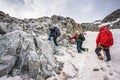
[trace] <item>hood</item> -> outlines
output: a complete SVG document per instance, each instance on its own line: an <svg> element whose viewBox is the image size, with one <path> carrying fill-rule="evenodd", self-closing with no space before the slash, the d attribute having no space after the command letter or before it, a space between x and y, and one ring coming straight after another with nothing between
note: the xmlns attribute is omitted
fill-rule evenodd
<svg viewBox="0 0 120 80"><path fill-rule="evenodd" d="M100 28L99 32L108 31L109 29L105 26L104 26Z"/></svg>

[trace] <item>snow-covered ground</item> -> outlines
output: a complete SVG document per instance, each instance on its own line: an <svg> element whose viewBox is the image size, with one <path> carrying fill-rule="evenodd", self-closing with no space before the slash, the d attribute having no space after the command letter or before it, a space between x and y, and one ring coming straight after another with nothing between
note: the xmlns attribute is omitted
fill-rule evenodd
<svg viewBox="0 0 120 80"><path fill-rule="evenodd" d="M85 32L88 34L84 37L86 37L86 41L84 42L83 47L85 47L89 48L89 51L87 52L77 53L76 46L77 45L72 45L69 47L58 47L60 48L60 52L63 52L64 54L64 56L56 56L58 60L64 62L64 66L62 74L60 76L56 75L57 76L48 79L48 80L52 80L56 77L59 80L120 80L120 51L119 53L120 45L120 29L114 29L116 30L111 30L113 34L114 38L114 45L110 48L110 52L112 60L109 62L105 62L106 59L105 56L104 52L101 51L102 55L104 56L104 60L102 61L97 58L97 56L94 51L96 46L95 44L95 40L98 33L99 32ZM67 78L69 79L66 79Z"/></svg>
<svg viewBox="0 0 120 80"><path fill-rule="evenodd" d="M94 51L95 49L95 40L98 33L99 32L87 32L86 31L87 35L85 35L86 39L86 41L84 41L83 47L85 47L89 48L89 51L87 52L77 53L76 46L77 45L72 45L68 47L59 46L59 51L65 55L61 56L55 56L58 60L64 62L64 65L63 70L61 75L55 75L55 76L48 79L46 80L120 80L120 51L119 53L120 45L120 29L114 29L116 30L111 30L113 34L114 38L114 45L110 48L110 52L112 60L109 62L105 62L105 60L102 61L97 58L97 56ZM9 78L5 76L1 78L0 79L1 80L22 80L19 76L14 78L10 77ZM101 52L104 57L105 59L105 55Z"/></svg>

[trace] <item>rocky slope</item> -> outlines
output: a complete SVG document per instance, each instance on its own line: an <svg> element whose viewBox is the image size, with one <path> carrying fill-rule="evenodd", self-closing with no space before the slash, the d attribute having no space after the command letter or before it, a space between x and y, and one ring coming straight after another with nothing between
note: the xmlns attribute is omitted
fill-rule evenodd
<svg viewBox="0 0 120 80"><path fill-rule="evenodd" d="M24 19L24 20L9 16L9 14L5 14L4 12L0 11L0 77L4 76L5 75L17 76L20 75L24 80L29 79L31 78L35 80L44 80L56 74L60 74L61 70L62 72L63 63L59 61L57 61L54 55L62 55L62 53L58 52L56 54L56 52L52 46L53 46L47 39L49 31L49 28L55 25L57 25L60 29L62 32L62 34L59 40L60 45L67 46L66 41L67 43L67 35L66 33L72 34L73 33L77 30L81 30L83 29L79 26L81 25L77 23L72 19L68 17L64 18L65 17L53 15L52 17L44 17L36 19Z"/></svg>

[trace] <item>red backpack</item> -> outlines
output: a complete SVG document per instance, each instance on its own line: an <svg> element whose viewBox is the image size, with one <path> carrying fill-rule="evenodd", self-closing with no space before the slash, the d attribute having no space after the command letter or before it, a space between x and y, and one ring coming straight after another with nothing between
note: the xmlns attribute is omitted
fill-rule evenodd
<svg viewBox="0 0 120 80"><path fill-rule="evenodd" d="M113 36L110 30L103 30L100 34L101 38L100 36L100 43L105 46L108 46L109 47L113 45Z"/></svg>

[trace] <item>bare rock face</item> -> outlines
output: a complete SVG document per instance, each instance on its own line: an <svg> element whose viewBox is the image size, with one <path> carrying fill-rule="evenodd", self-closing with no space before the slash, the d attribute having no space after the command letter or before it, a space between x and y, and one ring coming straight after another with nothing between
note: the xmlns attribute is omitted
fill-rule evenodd
<svg viewBox="0 0 120 80"><path fill-rule="evenodd" d="M1 59L0 57L1 64L0 65L4 67L1 68L5 68L5 70L1 69L0 72L1 75L0 76L5 75L9 73L14 66L16 61L19 56L20 59L20 54L24 53L22 52L24 51L25 52L22 48L23 51L21 51L22 46L25 48L27 48L28 45L26 44L21 45L23 44L21 44L26 37L27 36L23 36L26 35L26 34L19 31L14 31L16 32L9 33L5 35L0 38L0 45L1 43L0 50L1 48L0 53L0 55ZM3 72L2 71L5 71L3 75Z"/></svg>
<svg viewBox="0 0 120 80"><path fill-rule="evenodd" d="M8 74L13 76L22 75L23 75L23 78L26 75L28 75L28 78L32 78L37 79L38 76L41 76L41 79L45 79L49 77L55 75L52 73L56 72L55 73L61 72L60 71L62 67L60 63L56 61L54 55L53 57L53 52L51 48L48 46L50 46L46 41L46 43L42 40L39 37L39 42L34 42L38 40L37 39L35 36L34 38L30 35L23 31L18 30L6 34L1 37L0 38L0 56L0 76L3 76ZM47 48L47 52L46 50Z"/></svg>

